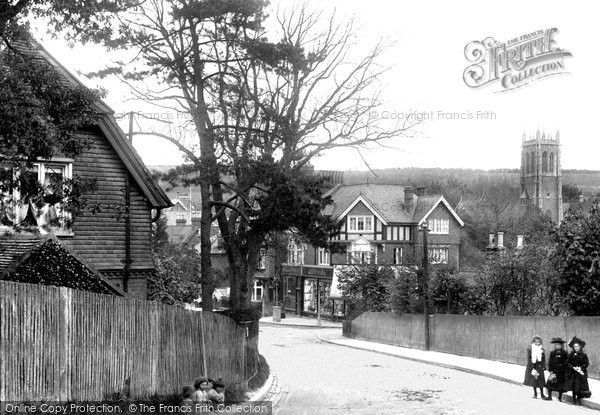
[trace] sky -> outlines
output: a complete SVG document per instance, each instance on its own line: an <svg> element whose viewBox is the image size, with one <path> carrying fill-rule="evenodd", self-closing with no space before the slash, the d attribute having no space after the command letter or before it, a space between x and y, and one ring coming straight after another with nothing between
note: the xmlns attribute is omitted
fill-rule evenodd
<svg viewBox="0 0 600 415"><path fill-rule="evenodd" d="M309 7L327 14L335 10L339 19L355 19L358 37L348 59L358 58L382 37L392 42L380 63L392 67L379 81L382 105L372 115L383 127L395 117L406 117L407 113L426 114L428 118L413 131L410 138L398 137L388 143L392 148L378 148L362 152L362 156L354 149L341 149L325 153L314 161L315 168L334 170L367 170L367 165L373 168L430 167L490 169L519 167L522 134L533 135L539 129L553 135L560 130L563 169L600 169L600 144L597 122L597 98L600 94L600 53L597 49L594 29L600 6L592 2L534 1L510 0L500 2L454 1L327 0L306 0ZM489 37L503 42L550 27L559 29L554 36L557 46L573 54L564 60L564 74L544 78L505 93L498 82L479 88L469 88L462 78L469 63L465 57L465 45ZM37 35L45 46L62 64L75 73L83 73L101 69L110 63L111 57L99 46L69 48L64 40L51 38L38 29ZM182 159L176 148L160 139L148 137L136 137L134 144L147 165L179 164ZM128 88L117 80L89 80L79 75L88 86L103 86L109 93L105 100L119 114L138 110L139 104L132 102ZM292 5L292 0L272 0L273 16L276 8Z"/></svg>

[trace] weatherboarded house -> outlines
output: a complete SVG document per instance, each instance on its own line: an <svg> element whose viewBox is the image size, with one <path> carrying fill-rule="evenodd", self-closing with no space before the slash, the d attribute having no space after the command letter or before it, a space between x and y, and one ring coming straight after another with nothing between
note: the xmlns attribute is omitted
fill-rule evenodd
<svg viewBox="0 0 600 415"><path fill-rule="evenodd" d="M154 270L151 251L151 237L152 223L163 208L171 207L171 202L162 189L156 184L139 156L116 123L113 110L99 100L95 106L100 115L98 122L81 130L79 134L82 140L87 140L85 149L73 159L58 157L48 160L40 160L34 167L42 184L52 174L69 179L76 177L95 180L94 189L86 194L88 209L73 219L72 224L49 230L58 238L60 244L72 251L84 263L118 288L135 297L145 299L147 292L147 279ZM66 83L74 86L81 85L77 78L52 57L44 48L36 44L32 47L25 44L16 44L26 53L30 53L40 60L40 64L47 63L62 75ZM9 240L16 237L8 228L1 239ZM5 241L4 245L11 244Z"/></svg>

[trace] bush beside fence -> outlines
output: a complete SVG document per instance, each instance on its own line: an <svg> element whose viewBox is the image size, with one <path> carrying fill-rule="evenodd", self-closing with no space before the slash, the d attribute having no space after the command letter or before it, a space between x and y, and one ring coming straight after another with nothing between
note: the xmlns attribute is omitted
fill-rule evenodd
<svg viewBox="0 0 600 415"><path fill-rule="evenodd" d="M430 316L430 350L524 365L526 359L525 352L534 334L542 335L549 353L551 337L562 337L567 340L576 335L587 341L586 351L590 358L589 375L594 378L600 378L600 317L538 317L439 315ZM406 347L425 349L425 320L423 315L365 312L350 323L349 336Z"/></svg>
<svg viewBox="0 0 600 415"><path fill-rule="evenodd" d="M227 317L214 314L186 310L158 303L98 294L50 286L41 286L0 281L0 401L15 400L98 400L125 390L134 398L178 393L183 385L191 384L195 378L206 373L212 377L222 377L227 384L243 384L255 373L258 364L257 329L253 327L246 329ZM204 366L203 349L205 353L206 371Z"/></svg>

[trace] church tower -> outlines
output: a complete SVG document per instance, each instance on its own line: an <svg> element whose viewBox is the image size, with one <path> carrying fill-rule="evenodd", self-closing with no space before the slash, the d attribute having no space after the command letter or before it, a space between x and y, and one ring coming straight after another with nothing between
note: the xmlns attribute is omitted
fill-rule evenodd
<svg viewBox="0 0 600 415"><path fill-rule="evenodd" d="M560 136L558 130L555 137L544 132L540 133L539 128L535 136L527 138L523 133L521 159L521 194L520 198L522 207L537 206L544 212L550 212L551 216L556 223L560 223L563 217L562 198L562 187L560 149Z"/></svg>

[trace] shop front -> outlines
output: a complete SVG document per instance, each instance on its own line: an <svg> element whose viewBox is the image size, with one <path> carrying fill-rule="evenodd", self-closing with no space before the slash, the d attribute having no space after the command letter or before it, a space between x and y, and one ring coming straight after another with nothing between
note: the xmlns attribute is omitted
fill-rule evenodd
<svg viewBox="0 0 600 415"><path fill-rule="evenodd" d="M284 306L287 311L298 315L315 317L319 315L323 318L342 318L344 315L344 301L334 299L330 297L333 274L333 267L327 266L291 265L282 265L284 296Z"/></svg>

